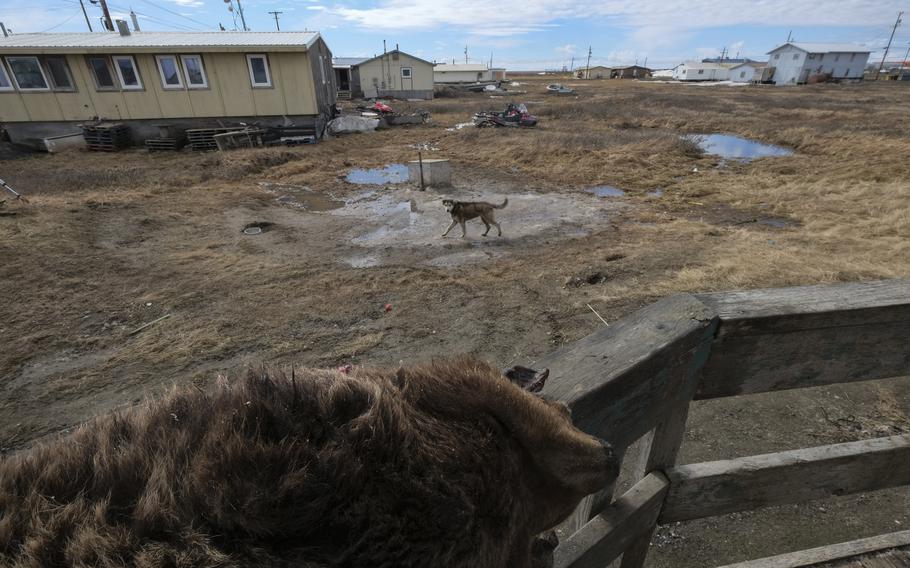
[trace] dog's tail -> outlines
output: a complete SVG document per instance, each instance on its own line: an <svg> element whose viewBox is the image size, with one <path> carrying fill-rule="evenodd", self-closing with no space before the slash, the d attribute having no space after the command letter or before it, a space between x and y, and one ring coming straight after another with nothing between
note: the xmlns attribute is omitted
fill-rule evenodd
<svg viewBox="0 0 910 568"><path fill-rule="evenodd" d="M493 208L497 209L501 209L505 207L508 203L508 199L506 197L502 203L503 204L498 205L492 204Z"/></svg>

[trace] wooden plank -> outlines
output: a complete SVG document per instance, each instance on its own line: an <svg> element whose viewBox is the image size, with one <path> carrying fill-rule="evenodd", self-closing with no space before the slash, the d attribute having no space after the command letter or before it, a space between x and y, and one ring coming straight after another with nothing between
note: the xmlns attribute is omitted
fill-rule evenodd
<svg viewBox="0 0 910 568"><path fill-rule="evenodd" d="M660 507L668 488L668 482L665 476L659 472L654 472L646 477L570 537L561 543L554 552L553 568L603 568L620 555L627 546L637 537L652 528L659 513Z"/></svg>
<svg viewBox="0 0 910 568"><path fill-rule="evenodd" d="M810 549L754 560L728 565L720 568L803 568L821 563L844 559L856 556L898 547L910 545L910 530L875 536L858 540Z"/></svg>
<svg viewBox="0 0 910 568"><path fill-rule="evenodd" d="M572 410L574 423L585 431L607 440L620 451L652 429L679 399L687 387L686 378L696 372L707 358L717 323L715 313L690 295L668 297L644 308L613 324L536 362L537 368L550 368L550 379L543 392L546 396L566 402Z"/></svg>
<svg viewBox="0 0 910 568"><path fill-rule="evenodd" d="M709 359L703 368L696 399L703 399L821 385L910 375L910 343L906 339L910 333L910 280L890 280L886 281L696 295L699 300L719 314L721 322Z"/></svg>
<svg viewBox="0 0 910 568"><path fill-rule="evenodd" d="M696 384L697 375L693 374L688 380L689 386L684 393L676 408L672 409L653 431L646 436L641 457L641 462L638 466L636 476L643 476L652 471L658 470L663 471L675 465L679 449L682 443L685 431L690 401ZM656 524L632 542L622 556L621 568L642 568L645 563L653 534L656 528Z"/></svg>
<svg viewBox="0 0 910 568"><path fill-rule="evenodd" d="M782 504L786 504L910 484L910 435L888 437L719 461L678 466L666 471L672 486L660 517L661 523L694 519Z"/></svg>

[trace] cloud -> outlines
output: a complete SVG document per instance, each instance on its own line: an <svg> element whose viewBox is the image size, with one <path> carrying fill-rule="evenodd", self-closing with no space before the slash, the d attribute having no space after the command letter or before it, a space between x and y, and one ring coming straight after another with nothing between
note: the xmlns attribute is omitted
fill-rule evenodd
<svg viewBox="0 0 910 568"><path fill-rule="evenodd" d="M306 10L321 11L325 11L327 8L324 6L320 5L316 5L314 6L306 6L305 8Z"/></svg>
<svg viewBox="0 0 910 568"><path fill-rule="evenodd" d="M562 55L566 56L570 56L574 55L577 51L577 46L573 44L568 44L554 48L554 51Z"/></svg>
<svg viewBox="0 0 910 568"><path fill-rule="evenodd" d="M519 35L532 33L574 18L605 18L615 25L627 27L637 45L653 48L671 44L680 37L700 29L740 25L778 25L856 26L859 21L866 26L883 25L893 21L893 14L900 9L902 0L839 0L836 9L820 9L817 0L500 0L492 10L487 0L378 0L373 6L365 8L337 7L331 11L348 22L368 30L430 30L455 28L478 35Z"/></svg>
<svg viewBox="0 0 910 568"><path fill-rule="evenodd" d="M200 0L169 0L181 7L187 7L198 8L204 6L204 2Z"/></svg>

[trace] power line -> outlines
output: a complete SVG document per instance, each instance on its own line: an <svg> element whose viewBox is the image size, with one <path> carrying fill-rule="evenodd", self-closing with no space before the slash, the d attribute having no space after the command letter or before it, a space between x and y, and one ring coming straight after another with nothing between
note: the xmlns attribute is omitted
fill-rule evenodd
<svg viewBox="0 0 910 568"><path fill-rule="evenodd" d="M208 29L214 29L214 27L206 23L184 15L149 0L142 0L142 1L155 7L159 9L170 13L185 19L191 21Z"/></svg>
<svg viewBox="0 0 910 568"><path fill-rule="evenodd" d="M79 15L80 12L77 12L72 15L60 23L44 30L39 31L34 33L43 33L48 32L61 26L67 23L75 17Z"/></svg>
<svg viewBox="0 0 910 568"><path fill-rule="evenodd" d="M163 26L180 31L199 31L199 28L192 27L180 23L167 20L141 12L133 10L137 14L148 20ZM127 11L125 7L109 2L108 3L109 6L119 11ZM65 2L78 5L78 0L61 0Z"/></svg>

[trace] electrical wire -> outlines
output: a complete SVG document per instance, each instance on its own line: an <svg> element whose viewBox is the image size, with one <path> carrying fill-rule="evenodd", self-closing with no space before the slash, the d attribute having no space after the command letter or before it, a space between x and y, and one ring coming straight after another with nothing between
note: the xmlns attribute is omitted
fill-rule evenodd
<svg viewBox="0 0 910 568"><path fill-rule="evenodd" d="M79 15L82 11L78 11L60 23L44 30L35 33L45 33L55 29L67 23L75 17Z"/></svg>
<svg viewBox="0 0 910 568"><path fill-rule="evenodd" d="M195 28L181 23L173 22L154 16L133 10L138 15L154 23L179 31L200 31L199 28ZM108 6L113 9L125 12L129 11L127 8L108 2ZM62 0L63 2L70 3L75 5L79 4L78 0Z"/></svg>
<svg viewBox="0 0 910 568"><path fill-rule="evenodd" d="M141 0L144 2L159 9L170 13L185 19L191 21L208 29L214 29L214 27L208 24L195 19L184 15L149 0Z"/></svg>

